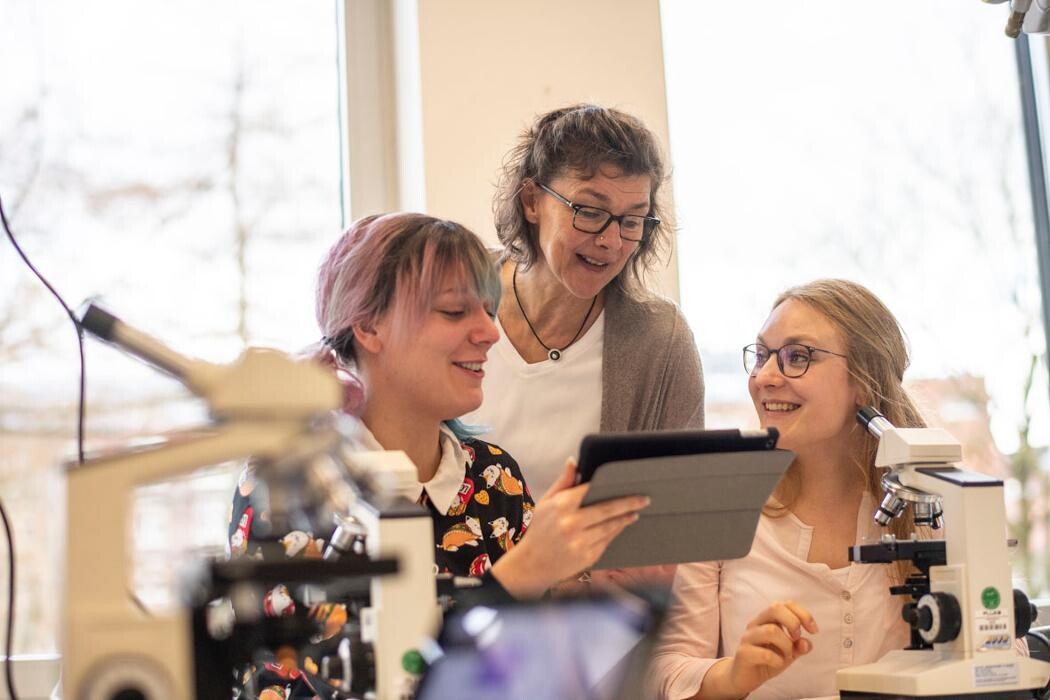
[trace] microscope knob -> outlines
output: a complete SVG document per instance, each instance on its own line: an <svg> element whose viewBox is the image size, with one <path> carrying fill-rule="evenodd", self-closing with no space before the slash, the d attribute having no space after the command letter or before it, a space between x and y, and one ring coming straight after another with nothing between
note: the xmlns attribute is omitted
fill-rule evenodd
<svg viewBox="0 0 1050 700"><path fill-rule="evenodd" d="M903 606L902 611L902 617L909 625L913 629L919 631L928 631L932 625L932 612L927 608L918 608L915 603L908 603ZM900 593L906 593L906 590Z"/></svg>
<svg viewBox="0 0 1050 700"><path fill-rule="evenodd" d="M152 658L147 650L147 655L139 655L127 653L110 655L94 663L85 676L87 680L66 697L72 696L80 700L173 700L176 696L169 672L156 658Z"/></svg>
<svg viewBox="0 0 1050 700"><path fill-rule="evenodd" d="M916 604L915 617L918 624L912 624L924 641L930 644L950 642L956 638L960 632L962 623L962 617L960 607L956 598L948 593L936 592L923 595Z"/></svg>
<svg viewBox="0 0 1050 700"><path fill-rule="evenodd" d="M1038 608L1033 604L1029 600L1024 592L1018 589L1014 589L1013 594L1015 625L1015 636L1018 638L1023 638L1031 628L1038 615Z"/></svg>

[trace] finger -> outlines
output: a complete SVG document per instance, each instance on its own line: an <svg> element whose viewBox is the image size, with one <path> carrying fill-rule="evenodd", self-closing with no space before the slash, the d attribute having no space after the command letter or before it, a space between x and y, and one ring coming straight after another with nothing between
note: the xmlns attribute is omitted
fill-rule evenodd
<svg viewBox="0 0 1050 700"><path fill-rule="evenodd" d="M628 496L584 507L580 513L582 526L587 527L631 513L635 513L645 508L652 502L648 496ZM587 488L586 484L575 488Z"/></svg>
<svg viewBox="0 0 1050 700"><path fill-rule="evenodd" d="M627 514L617 519L608 521L578 534L574 548L580 558L580 564L585 567L590 567L599 559L609 545L624 529L637 520L637 514Z"/></svg>
<svg viewBox="0 0 1050 700"><path fill-rule="evenodd" d="M628 513L591 526L580 532L580 542L588 548L599 547L603 551L608 544L626 528L638 520L639 516L635 513Z"/></svg>
<svg viewBox="0 0 1050 700"><path fill-rule="evenodd" d="M568 510L578 511L582 513L585 509L581 509L580 505L589 487L587 483L554 492L554 486L548 493L545 499L549 500Z"/></svg>
<svg viewBox="0 0 1050 700"><path fill-rule="evenodd" d="M794 601L786 601L784 605L789 608L807 631L812 634L816 634L819 630L816 621L807 609Z"/></svg>
<svg viewBox="0 0 1050 700"><path fill-rule="evenodd" d="M605 583L613 583L617 585L622 585L628 578L625 574L623 569L605 569L591 572L592 582Z"/></svg>
<svg viewBox="0 0 1050 700"><path fill-rule="evenodd" d="M559 476L543 495L541 499L546 499L561 491L571 488L575 482L576 474L576 459L570 456L566 461L563 470Z"/></svg>
<svg viewBox="0 0 1050 700"><path fill-rule="evenodd" d="M793 639L801 638L802 627L812 634L818 631L815 620L805 607L793 601L776 602L771 608L775 611L777 621L790 631Z"/></svg>
<svg viewBox="0 0 1050 700"><path fill-rule="evenodd" d="M774 650L786 659L794 659L794 641L788 636L780 625L773 623L768 623L748 630L741 638L741 643L764 647Z"/></svg>
<svg viewBox="0 0 1050 700"><path fill-rule="evenodd" d="M746 645L739 648L736 656L747 665L767 668L777 673L785 668L788 663L783 656L768 648L763 646Z"/></svg>
<svg viewBox="0 0 1050 700"><path fill-rule="evenodd" d="M780 624L787 628L791 626L794 614L785 608L781 602L774 602L754 616L748 623L747 627L756 627L771 623ZM800 625L798 621L794 619L794 623Z"/></svg>
<svg viewBox="0 0 1050 700"><path fill-rule="evenodd" d="M673 581L676 570L676 565L653 565L655 566L633 567L622 569L608 570L615 572L617 576L626 581L649 584L660 584L665 583L669 584Z"/></svg>
<svg viewBox="0 0 1050 700"><path fill-rule="evenodd" d="M775 602L754 618L751 622L756 626L769 623L773 623L781 625L793 639L799 639L804 625L803 617L810 626L814 624L811 616L806 609L791 601ZM809 632L815 631L807 626Z"/></svg>
<svg viewBox="0 0 1050 700"><path fill-rule="evenodd" d="M607 592L631 588L633 584L628 580L623 580L620 576L596 577L593 571L591 584L594 589ZM600 553L595 556L595 560L600 557Z"/></svg>
<svg viewBox="0 0 1050 700"><path fill-rule="evenodd" d="M796 657L808 654L813 648L812 642L808 639L803 638L794 642L794 654Z"/></svg>

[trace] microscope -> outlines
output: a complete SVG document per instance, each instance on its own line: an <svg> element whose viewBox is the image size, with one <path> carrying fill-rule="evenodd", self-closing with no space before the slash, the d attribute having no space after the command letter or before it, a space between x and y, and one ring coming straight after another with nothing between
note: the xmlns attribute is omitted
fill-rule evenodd
<svg viewBox="0 0 1050 700"><path fill-rule="evenodd" d="M67 467L67 532L63 696L72 700L182 700L190 698L230 698L234 684L233 661L248 660L251 645L295 642L315 636L320 626L304 612L294 617L262 617L258 606L263 591L276 583L307 586L322 601L330 587L345 590L355 582L364 599L354 650L339 647L347 667L339 676L340 698L371 697L380 700L400 700L412 691L415 670L405 660L420 642L435 633L439 620L434 573L432 524L426 510L398 495L397 482L415 478L415 469L402 452L359 452L355 443L356 421L338 414L343 390L331 372L273 350L250 348L228 366L187 358L96 306L88 304L79 323L83 329L181 381L208 404L212 420L200 428L164 435L144 446L118 448ZM211 564L186 587L186 604L174 610L147 610L130 591L130 520L133 489L212 465L251 458L260 479L268 485L273 528L343 526L324 560L258 561L249 557ZM234 614L231 624L213 624L219 597ZM359 673L350 682L349 659L353 653ZM360 545L355 551L339 548L351 541Z"/></svg>
<svg viewBox="0 0 1050 700"><path fill-rule="evenodd" d="M990 4L1000 4L1010 1L1010 11L1004 33L1011 38L1017 38L1023 32L1027 34L1045 34L1050 33L1050 0L983 0Z"/></svg>
<svg viewBox="0 0 1050 700"><path fill-rule="evenodd" d="M842 698L1034 698L1050 678L1050 664L1017 654L1013 639L1024 636L1034 619L1036 611L1022 591L1012 589L1007 547L1006 521L1002 481L951 466L962 458L961 446L947 431L931 428L896 428L872 407L860 409L857 420L879 439L875 465L889 468L880 481L886 493L874 516L877 523L884 527L911 505L915 523L937 529L947 524L947 538L899 540L887 533L878 543L852 546L849 560L861 563L889 563L909 560L919 572L889 591L895 595L908 594L912 600L903 606L902 615L912 628L912 643L907 649L891 651L875 663L838 670L837 685Z"/></svg>

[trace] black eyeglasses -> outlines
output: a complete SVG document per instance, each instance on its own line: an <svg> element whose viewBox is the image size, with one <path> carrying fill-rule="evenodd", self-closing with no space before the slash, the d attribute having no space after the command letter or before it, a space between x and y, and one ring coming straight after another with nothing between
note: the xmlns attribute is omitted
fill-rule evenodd
<svg viewBox="0 0 1050 700"><path fill-rule="evenodd" d="M596 235L603 233L613 221L619 222L621 239L633 242L640 242L647 238L662 221L657 218L648 216L625 214L617 216L606 210L597 207L582 205L574 203L545 185L537 183L540 188L573 210L573 225L575 229L584 233Z"/></svg>
<svg viewBox="0 0 1050 700"><path fill-rule="evenodd" d="M771 356L775 354L780 372L787 378L797 378L802 376L808 371L814 352L821 352L846 359L846 355L827 350L801 344L788 344L776 349L768 347L760 343L755 343L743 347L743 357L744 367L748 374L753 376L758 370L762 368Z"/></svg>

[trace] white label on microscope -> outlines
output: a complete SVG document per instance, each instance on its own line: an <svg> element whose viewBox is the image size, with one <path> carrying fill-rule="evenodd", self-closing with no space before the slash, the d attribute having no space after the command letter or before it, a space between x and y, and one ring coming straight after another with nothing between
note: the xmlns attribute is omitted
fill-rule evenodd
<svg viewBox="0 0 1050 700"><path fill-rule="evenodd" d="M979 651L985 651L1012 648L1013 640L1013 634L1006 617L1001 614L999 609L978 615L974 619L973 632L979 647Z"/></svg>
<svg viewBox="0 0 1050 700"><path fill-rule="evenodd" d="M1019 663L999 663L995 664L978 665L973 668L973 683L976 688L1015 684L1019 682Z"/></svg>

